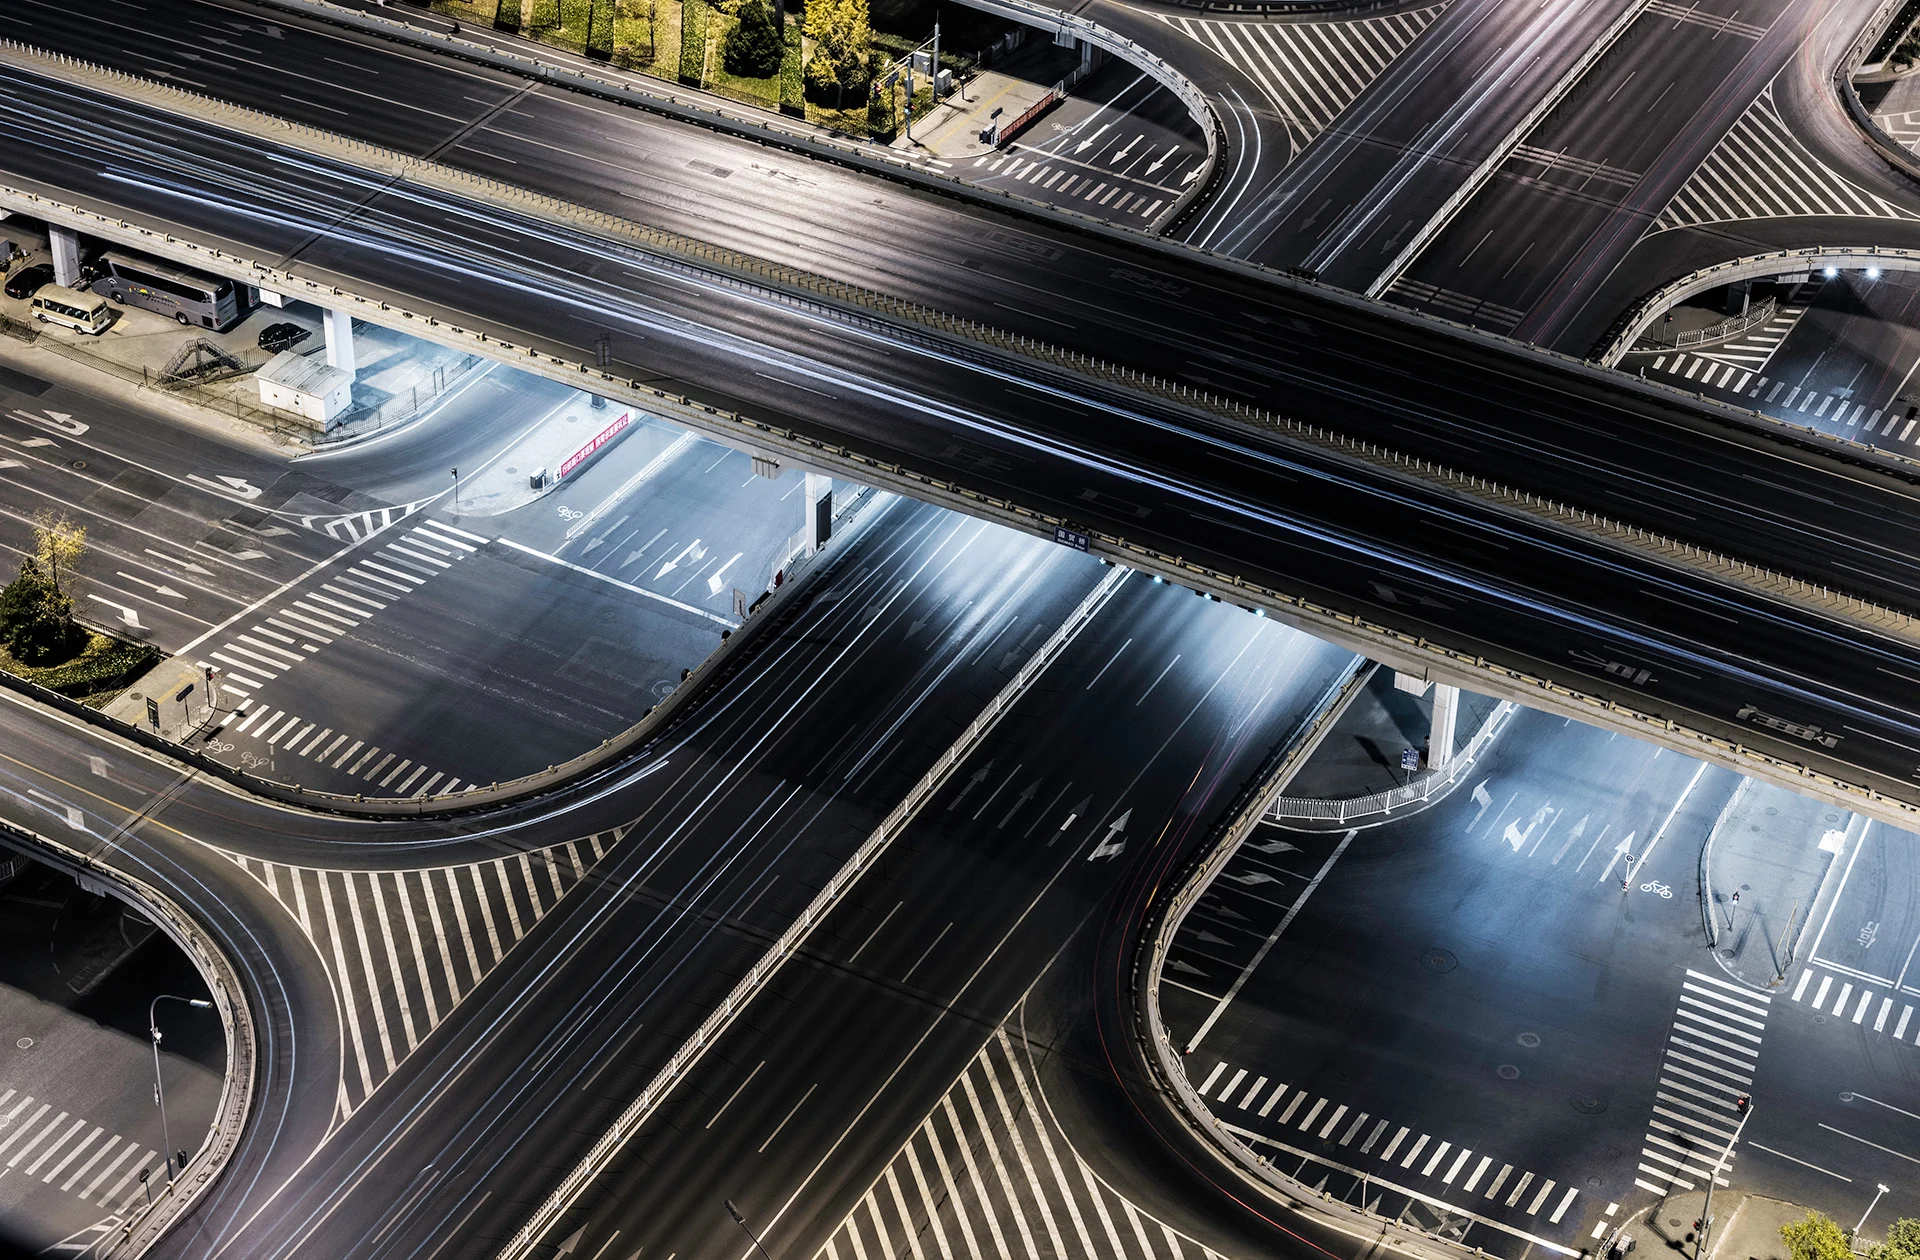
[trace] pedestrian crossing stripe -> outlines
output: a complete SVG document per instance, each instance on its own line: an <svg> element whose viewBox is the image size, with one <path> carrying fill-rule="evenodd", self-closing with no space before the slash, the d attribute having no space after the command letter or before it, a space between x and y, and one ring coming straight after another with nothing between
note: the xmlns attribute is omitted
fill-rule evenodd
<svg viewBox="0 0 1920 1260"><path fill-rule="evenodd" d="M999 1260L1011 1255L1073 1257L1077 1260L1225 1260L1218 1253L1156 1218L1120 1194L1080 1156L1054 1118L1030 1064L1024 1042L1016 1044L1003 1025L993 1035L817 1253L816 1260Z"/></svg>
<svg viewBox="0 0 1920 1260"><path fill-rule="evenodd" d="M1445 9L1444 3L1423 9L1381 17L1308 23L1242 22L1159 14L1158 18L1196 41L1254 80L1284 122L1296 154L1329 126Z"/></svg>
<svg viewBox="0 0 1920 1260"><path fill-rule="evenodd" d="M432 496L404 504L335 515L315 514L296 517L301 527L323 534L338 541L350 543L358 542L409 517L436 500Z"/></svg>
<svg viewBox="0 0 1920 1260"><path fill-rule="evenodd" d="M1735 1100L1749 1094L1773 997L1718 976L1687 969L1666 1043L1634 1185L1664 1197L1678 1191L1691 1191L1711 1177L1718 1186L1729 1185L1726 1176L1738 1154L1730 1147L1740 1119Z"/></svg>
<svg viewBox="0 0 1920 1260"><path fill-rule="evenodd" d="M1218 1060L1194 1089L1231 1131L1289 1150L1288 1141L1316 1142L1346 1149L1341 1159L1374 1158L1395 1172L1427 1179L1433 1194L1453 1193L1486 1212L1498 1207L1560 1225L1578 1197L1578 1188L1503 1162L1483 1152L1349 1106L1261 1073L1244 1086L1252 1072ZM1438 1200L1455 1209L1459 1206L1442 1198ZM1268 1124L1255 1130L1256 1119Z"/></svg>
<svg viewBox="0 0 1920 1260"><path fill-rule="evenodd" d="M137 1174L146 1171L150 1178L161 1175L161 1153L115 1134L45 1100L7 1088L0 1092L0 1175L35 1180L124 1217L145 1192Z"/></svg>
<svg viewBox="0 0 1920 1260"><path fill-rule="evenodd" d="M1788 217L1854 217L1919 221L1920 215L1860 187L1824 165L1792 133L1775 105L1773 85L1769 84L1663 210L1648 234L1717 222Z"/></svg>
<svg viewBox="0 0 1920 1260"><path fill-rule="evenodd" d="M288 912L315 949L334 989L342 1026L342 1056L335 1124L344 1122L544 917L632 828L630 824L575 840L479 862L411 870L351 870L316 868L267 861L222 849L214 849L254 878Z"/></svg>
<svg viewBox="0 0 1920 1260"><path fill-rule="evenodd" d="M1916 1003L1907 999L1915 991L1909 987L1897 988L1884 978L1822 962L1821 969L1810 967L1803 970L1791 994L1791 1000L1807 1005L1834 1018L1906 1041L1911 1031L1913 1043L1920 1046L1920 1018L1916 1018ZM1833 999L1831 1007L1826 1006L1831 992Z"/></svg>

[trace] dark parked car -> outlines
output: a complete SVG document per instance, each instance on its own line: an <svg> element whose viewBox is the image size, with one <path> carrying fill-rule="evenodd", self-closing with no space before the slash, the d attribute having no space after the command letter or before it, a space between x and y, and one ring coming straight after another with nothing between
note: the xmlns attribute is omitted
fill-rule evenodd
<svg viewBox="0 0 1920 1260"><path fill-rule="evenodd" d="M308 338L311 334L310 330L292 322L281 322L270 325L263 329L258 338L258 344L261 349L270 353L278 353L292 348Z"/></svg>
<svg viewBox="0 0 1920 1260"><path fill-rule="evenodd" d="M41 288L53 282L55 275L54 267L48 263L41 263L18 269L8 276L4 285L5 296L22 300L31 296Z"/></svg>

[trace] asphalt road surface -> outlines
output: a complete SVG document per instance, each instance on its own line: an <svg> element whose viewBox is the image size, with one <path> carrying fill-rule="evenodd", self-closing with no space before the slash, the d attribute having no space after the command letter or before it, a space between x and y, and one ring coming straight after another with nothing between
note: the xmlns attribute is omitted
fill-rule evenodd
<svg viewBox="0 0 1920 1260"><path fill-rule="evenodd" d="M1418 814L1361 830L1262 830L1244 847L1183 927L1160 996L1190 1077L1215 1113L1264 1153L1302 1161L1309 1185L1325 1173L1341 1196L1386 1194L1386 1215L1433 1196L1467 1243L1513 1257L1537 1248L1570 1255L1653 1204L1701 1188L1736 1126L1735 1096L1750 1093L1756 1113L1729 1165L1739 1190L1857 1215L1860 1186L1886 1179L1915 1147L1912 1037L1896 1038L1900 977L1877 977L1869 998L1859 970L1858 923L1886 924L1885 956L1903 954L1916 935L1898 873L1910 837L1817 805L1745 848L1814 848L1829 830L1870 837L1849 855L1863 886L1853 898L1829 892L1812 910L1838 927L1810 934L1784 985L1738 979L1707 947L1698 899L1701 851L1738 784L1737 776L1659 749L1536 713L1520 713L1452 795ZM1852 976L1844 1017L1819 1016L1820 978Z"/></svg>

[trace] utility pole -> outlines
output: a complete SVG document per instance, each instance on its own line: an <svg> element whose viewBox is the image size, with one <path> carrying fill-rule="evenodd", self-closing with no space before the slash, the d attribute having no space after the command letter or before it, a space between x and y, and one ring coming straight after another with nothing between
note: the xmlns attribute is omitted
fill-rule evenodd
<svg viewBox="0 0 1920 1260"><path fill-rule="evenodd" d="M1742 1094L1735 1100L1735 1107L1741 1117L1739 1123L1708 1178L1708 1183L1702 1216L1697 1224L1696 1260L1706 1260L1708 1241L1713 1222L1711 1207L1715 1184L1752 1114L1751 1095Z"/></svg>

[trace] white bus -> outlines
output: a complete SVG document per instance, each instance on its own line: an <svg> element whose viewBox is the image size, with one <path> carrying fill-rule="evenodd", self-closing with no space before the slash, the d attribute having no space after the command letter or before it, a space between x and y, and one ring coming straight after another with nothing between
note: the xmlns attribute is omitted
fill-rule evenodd
<svg viewBox="0 0 1920 1260"><path fill-rule="evenodd" d="M85 334L96 335L102 333L111 321L114 313L108 302L96 294L56 285L45 285L31 298L31 306L35 319L41 322L60 324Z"/></svg>
<svg viewBox="0 0 1920 1260"><path fill-rule="evenodd" d="M225 278L213 277L151 259L111 252L100 257L97 267L105 274L93 284L93 291L118 302L169 315L182 325L196 325L222 332L234 326L245 314L235 282Z"/></svg>

